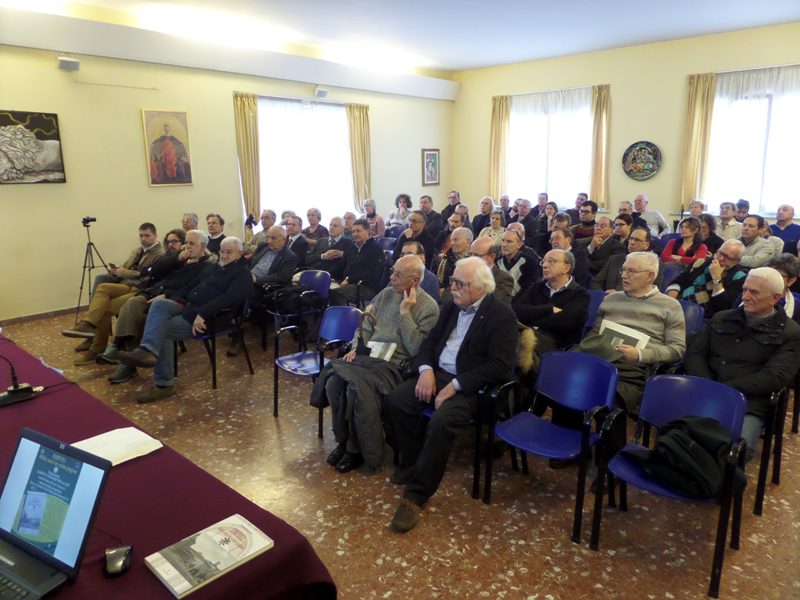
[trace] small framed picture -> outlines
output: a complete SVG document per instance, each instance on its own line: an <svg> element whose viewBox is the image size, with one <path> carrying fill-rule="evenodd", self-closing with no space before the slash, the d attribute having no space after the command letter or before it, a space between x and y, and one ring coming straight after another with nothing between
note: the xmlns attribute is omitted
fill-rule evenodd
<svg viewBox="0 0 800 600"><path fill-rule="evenodd" d="M151 110L143 109L142 114L145 139L145 146L149 186L156 186L193 185L188 130L188 120L186 112Z"/></svg>
<svg viewBox="0 0 800 600"><path fill-rule="evenodd" d="M440 172L439 149L422 149L422 186L436 185L440 185Z"/></svg>

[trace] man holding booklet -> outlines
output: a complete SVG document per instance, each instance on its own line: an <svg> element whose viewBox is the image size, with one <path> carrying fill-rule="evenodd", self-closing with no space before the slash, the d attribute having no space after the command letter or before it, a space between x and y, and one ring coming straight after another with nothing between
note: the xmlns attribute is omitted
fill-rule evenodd
<svg viewBox="0 0 800 600"><path fill-rule="evenodd" d="M628 255L620 270L623 287L623 292L612 292L601 303L593 328L575 349L600 356L615 365L618 371L617 401L631 414L637 415L645 383L656 363L680 361L686 349L684 314L678 301L660 292L654 284L659 268L658 256L650 252L633 252Z"/></svg>

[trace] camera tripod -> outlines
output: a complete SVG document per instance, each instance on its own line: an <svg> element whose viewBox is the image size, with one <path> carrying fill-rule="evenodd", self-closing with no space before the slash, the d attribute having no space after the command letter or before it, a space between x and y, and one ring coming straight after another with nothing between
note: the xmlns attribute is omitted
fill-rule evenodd
<svg viewBox="0 0 800 600"><path fill-rule="evenodd" d="M101 265L108 271L108 267L95 245L91 240L90 229L90 224L85 218L82 223L86 231L87 237L87 242L85 252L78 298L75 311L75 322L78 323L82 296L85 282L88 280L91 288L92 272L96 268L101 268L95 264L95 253ZM91 293L88 295L91 297Z"/></svg>

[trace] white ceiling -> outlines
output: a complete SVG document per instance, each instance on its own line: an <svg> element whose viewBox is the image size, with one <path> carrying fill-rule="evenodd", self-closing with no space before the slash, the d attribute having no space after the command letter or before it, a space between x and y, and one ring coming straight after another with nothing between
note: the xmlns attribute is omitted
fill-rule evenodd
<svg viewBox="0 0 800 600"><path fill-rule="evenodd" d="M125 11L146 5L165 4L228 11L294 30L302 36L301 44L311 48L320 47L332 42L353 42L388 47L423 58L417 66L448 70L460 70L749 28L800 20L800 0L672 0L649 2L633 2L629 0L256 0L176 0L157 2L138 0L81 0L80 4L89 4Z"/></svg>

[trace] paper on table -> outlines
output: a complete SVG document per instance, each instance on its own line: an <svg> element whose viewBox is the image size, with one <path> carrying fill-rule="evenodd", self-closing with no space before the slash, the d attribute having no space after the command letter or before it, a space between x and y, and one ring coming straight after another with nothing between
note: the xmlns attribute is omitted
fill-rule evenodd
<svg viewBox="0 0 800 600"><path fill-rule="evenodd" d="M111 461L114 466L135 458L148 454L162 447L163 444L135 427L127 427L113 430L72 444L72 446L91 453Z"/></svg>

